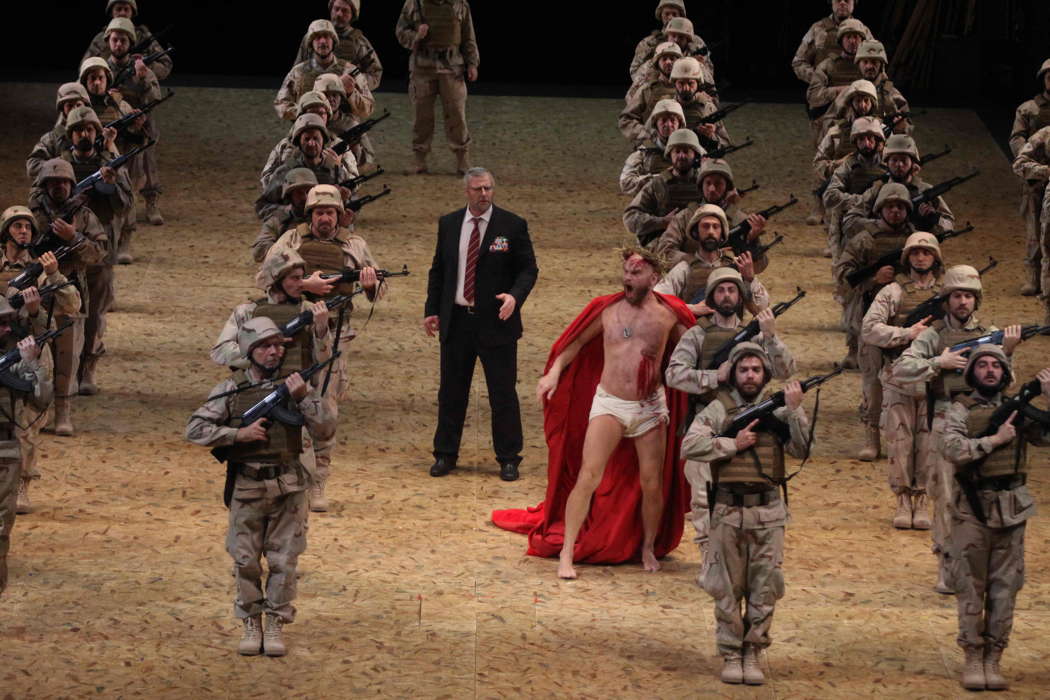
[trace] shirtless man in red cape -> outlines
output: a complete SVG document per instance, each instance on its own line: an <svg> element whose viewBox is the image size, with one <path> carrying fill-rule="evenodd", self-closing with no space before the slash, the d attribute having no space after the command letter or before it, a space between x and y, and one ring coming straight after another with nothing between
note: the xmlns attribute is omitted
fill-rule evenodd
<svg viewBox="0 0 1050 700"><path fill-rule="evenodd" d="M607 306L555 359L536 387L540 403L553 397L561 374L585 345L601 333L604 357L601 378L594 397L583 445L582 464L574 486L566 502L564 540L559 559L558 576L571 580L577 576L573 563L574 546L581 527L588 514L592 496L601 482L608 461L623 438L634 440L642 498L643 538L641 548L642 564L647 571L657 571L661 567L653 549L664 507L663 480L669 415L664 391L661 365L669 339L673 347L685 330L680 315L651 291L662 275L662 264L653 254L642 249L627 248L623 252L623 297Z"/></svg>

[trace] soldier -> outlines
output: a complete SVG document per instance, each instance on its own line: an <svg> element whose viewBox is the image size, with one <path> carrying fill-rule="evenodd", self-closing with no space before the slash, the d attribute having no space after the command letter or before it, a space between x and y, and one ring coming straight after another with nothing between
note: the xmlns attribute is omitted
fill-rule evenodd
<svg viewBox="0 0 1050 700"><path fill-rule="evenodd" d="M33 334L47 331L54 311L67 316L80 308L81 298L75 287L66 285L43 302L39 290L46 285L61 285L67 282L66 277L59 272L58 263L53 253L47 251L35 260L28 249L36 234L36 225L31 211L25 206L12 206L5 210L0 221L0 287L6 288L4 297L12 302L17 295L21 308L19 316L26 321ZM15 431L19 442L21 455L20 478L16 508L18 514L31 513L32 507L29 495L30 480L41 478L36 466L40 430L47 421L46 411L38 411L30 406L24 406L24 412L18 419ZM11 279L21 274L34 262L41 262L43 271L34 284L20 291L7 286ZM53 364L50 350L43 347L40 360L48 381L52 381Z"/></svg>
<svg viewBox="0 0 1050 700"><path fill-rule="evenodd" d="M664 99L657 102L646 122L647 138L638 148L629 155L622 170L619 181L621 194L634 196L646 183L672 165L665 155L667 140L674 131L685 128L685 120L681 107L674 99Z"/></svg>
<svg viewBox="0 0 1050 700"><path fill-rule="evenodd" d="M1044 218L1048 206L1047 183L1050 178L1050 125L1035 132L1020 149L1013 163L1013 170L1025 183L1026 193L1022 201L1022 213L1025 217L1027 234L1026 241L1025 266L1027 280L1020 292L1026 295L1039 294L1050 317L1050 258L1043 253L1050 245L1046 234L1048 218ZM1036 235L1031 234L1034 227Z"/></svg>
<svg viewBox="0 0 1050 700"><path fill-rule="evenodd" d="M361 30L351 25L360 18L361 0L329 0L330 21L336 33L337 39L334 49L336 57L359 67L366 78L368 86L371 91L377 90L381 81L383 70L381 62L372 45ZM295 63L308 61L313 51L311 38L309 31L302 39Z"/></svg>
<svg viewBox="0 0 1050 700"><path fill-rule="evenodd" d="M912 205L906 187L897 183L892 183L882 188L875 205L878 218L876 227L860 232L850 240L834 267L835 278L845 296L843 320L847 335L848 356L841 364L850 369L855 361L862 373L862 401L860 407L860 417L866 428L865 446L858 452L857 459L864 461L873 461L879 457L881 449L879 427L882 404L882 393L879 378L883 360L880 348L861 341L860 337L862 321L865 313L879 291L894 280L896 271L893 265L886 265L854 286L847 281L850 275L875 263L884 254L905 246L908 238L915 230L907 217Z"/></svg>
<svg viewBox="0 0 1050 700"><path fill-rule="evenodd" d="M911 136L894 134L885 143L882 157L889 174L888 180L875 180L858 201L844 213L841 226L846 237L852 237L861 231L880 228L878 217L873 206L886 182L903 184L912 198L932 187L917 176L921 169L919 152ZM954 216L942 197L937 197L936 204L924 202L916 208L909 208L909 219L916 230L923 230L938 234L953 230Z"/></svg>
<svg viewBox="0 0 1050 700"><path fill-rule="evenodd" d="M329 139L322 148L323 160L330 162L339 162L351 176L356 176L359 172L356 158L351 149L344 151L342 155L337 154L334 149L342 141L333 135L330 126L331 106L325 95L316 91L305 92L299 99L298 106L300 115L311 114L318 116L325 126ZM264 192L271 183L274 173L280 170L288 170L284 166L301 151L294 141L294 136L301 125L298 119L289 130L288 135L276 144L269 155L260 176L260 181Z"/></svg>
<svg viewBox="0 0 1050 700"><path fill-rule="evenodd" d="M324 119L316 114L306 113L299 117L294 124L291 137L291 142L297 150L269 174L262 193L256 202L256 212L260 220L264 220L274 213L281 205L285 172L298 168L306 168L313 172L319 184L339 185L358 174L348 166L348 159L338 157L327 147L331 145L332 139L325 125Z"/></svg>
<svg viewBox="0 0 1050 700"><path fill-rule="evenodd" d="M837 97L847 89L852 82L863 78L855 59L859 46L866 38L867 31L863 24L853 19L847 19L840 23L837 30L838 52L830 55L814 68L807 91L807 104L814 136L814 146L818 143L827 125L821 118L832 106Z"/></svg>
<svg viewBox="0 0 1050 700"><path fill-rule="evenodd" d="M118 86L120 95L133 108L139 109L161 98L159 79L156 73L139 58L129 56L128 51L137 38L134 27L128 19L118 17L111 21L105 35L110 48L110 56L106 59L110 69L111 84L126 69L131 75ZM158 207L158 198L162 191L157 160L157 145L144 151L134 173L135 184L145 201L147 219L153 225L163 225L164 221ZM154 114L145 115L140 127L142 135L153 141L159 140L159 132Z"/></svg>
<svg viewBox="0 0 1050 700"><path fill-rule="evenodd" d="M948 295L945 316L918 335L892 366L892 374L895 381L902 384L928 384L927 394L933 401L930 428L927 468L929 472L927 491L933 510L933 551L939 561L938 579L933 590L947 595L953 592L948 574L953 568L954 554L950 547L951 535L950 503L953 484L952 470L946 461L940 458L947 410L954 399L966 390L961 372L967 364L966 351L950 352L950 347L957 343L976 338L996 329L982 326L974 314L981 304L983 294L980 276L977 270L967 265L955 265L945 272L940 293ZM1021 326L1015 325L1006 328L1002 347L1007 356L1011 356L1021 337Z"/></svg>
<svg viewBox="0 0 1050 700"><path fill-rule="evenodd" d="M855 59L863 79L872 83L876 91L878 115L888 122L891 116L910 112L908 102L888 77L886 71L888 61L884 46L879 40L867 40L862 42L856 53ZM895 122L893 133L911 133L912 126L909 119L900 119Z"/></svg>
<svg viewBox="0 0 1050 700"><path fill-rule="evenodd" d="M354 113L347 99L347 95L341 78L333 73L325 73L318 77L311 91L323 94L329 102L329 108L328 128L333 134L337 143L341 141L340 135L354 126L358 125L361 121ZM356 163L355 167L365 164L371 165L369 171L373 170L376 159L375 151L368 134L361 135L358 141L349 147ZM302 96L300 102L300 108L302 103Z"/></svg>
<svg viewBox="0 0 1050 700"><path fill-rule="evenodd" d="M852 19L859 22L852 17L855 4L853 0L831 0L832 14L814 23L804 36L792 61L792 67L798 79L807 84L811 82L815 68L827 58L839 52L838 29L842 22ZM865 26L863 30L865 39L871 39L871 32Z"/></svg>
<svg viewBox="0 0 1050 700"><path fill-rule="evenodd" d="M7 556L17 508L18 493L21 483L20 467L22 458L17 433L17 420L26 405L40 412L46 411L52 396L52 387L39 360L41 350L31 336L19 339L11 332L15 323L16 312L5 298L0 298L0 350L6 352L17 347L22 359L9 371L10 378L0 388L3 405L11 409L0 412L0 596L5 591L8 579Z"/></svg>
<svg viewBox="0 0 1050 700"><path fill-rule="evenodd" d="M261 263L272 246L283 233L309 220L305 210L308 191L318 184L316 176L313 171L306 168L293 168L285 172L282 193L282 200L284 204L276 209L264 220L260 231L252 245L252 255L255 262Z"/></svg>
<svg viewBox="0 0 1050 700"><path fill-rule="evenodd" d="M658 47L652 62L656 68L653 75L643 83L633 84L625 99L625 107L618 119L618 125L622 134L637 148L648 137L652 127L649 120L658 103L674 99L675 87L670 77L674 63L682 56L680 48L672 42L666 42Z"/></svg>
<svg viewBox="0 0 1050 700"><path fill-rule="evenodd" d="M690 394L698 412L714 399L719 387L727 385L729 365L725 363L717 369L710 369L715 354L741 330L745 298L753 298L757 280L746 285L739 272L731 267L721 267L711 271L706 282L705 299L710 301L708 314L699 318L696 325L689 329L676 345L665 373L665 382L670 387ZM708 463L688 459L683 470L691 488L691 509L687 516L696 530L695 541L699 547L705 567L711 563L708 556L709 524L709 506L706 488L712 480ZM783 381L795 372L795 362L790 352L777 335L775 316L770 308L765 308L756 315L761 331L751 341L761 347L771 361L773 377ZM701 572L699 583L704 580Z"/></svg>
<svg viewBox="0 0 1050 700"><path fill-rule="evenodd" d="M803 393L799 382L790 382L784 389L785 405L772 412L771 420L790 437L785 438L765 422L754 421L733 438L718 436L734 416L757 403L773 372L772 361L760 345L744 341L730 352L726 374L728 386L719 389L713 400L695 417L682 442L682 455L710 473L715 501L710 514L710 564L706 563L702 586L715 600L716 642L724 663L720 678L724 683L758 685L765 682L758 654L771 643L769 633L776 600L783 596L784 588L782 571L784 528L789 513L776 485L785 483L784 452L803 459L809 452L812 433L801 405ZM739 609L745 599L745 614Z"/></svg>
<svg viewBox="0 0 1050 700"><path fill-rule="evenodd" d="M477 80L480 59L468 0L405 0L395 31L399 43L411 52L409 63L409 93L414 115L412 142L414 164L408 174L428 173L426 162L434 132L434 100L440 95L444 113L446 138L450 149L455 155L458 176L463 176L469 168L469 150L470 138L466 121L466 81L473 82Z"/></svg>
<svg viewBox="0 0 1050 700"><path fill-rule="evenodd" d="M826 213L828 229L828 244L825 255L832 258L833 265L837 262L847 241L842 230L842 220L846 211L860 203L863 195L874 182L887 174L883 159L885 139L881 120L869 117L862 117L855 120L850 128L849 139L854 151L842 160L828 163L828 175L822 197L822 202Z"/></svg>
<svg viewBox="0 0 1050 700"><path fill-rule="evenodd" d="M27 175L31 181L36 181L42 163L53 158L59 157L62 152L71 149L72 145L66 133L66 116L73 108L87 106L91 100L84 86L79 83L72 82L63 84L59 87L56 99L56 109L58 114L55 126L41 137L26 161L26 169Z"/></svg>
<svg viewBox="0 0 1050 700"><path fill-rule="evenodd" d="M686 57L676 61L672 69L671 78L675 87L675 98L682 107L686 122L686 127L696 133L704 149L711 150L717 147L730 145L731 141L725 126L721 120L715 123L703 123L704 118L718 111L717 105L705 92L699 89L704 79L701 64L694 58Z"/></svg>
<svg viewBox="0 0 1050 700"><path fill-rule="evenodd" d="M921 386L903 384L895 380L890 366L908 344L927 328L933 317L928 316L908 324L908 316L927 299L940 293L943 265L937 238L926 232L917 232L909 235L901 256L901 264L905 272L896 274L894 281L881 288L862 319L861 340L867 346L879 347L882 352L882 369L880 375L883 399L880 420L881 432L889 437L887 474L890 487L897 499L897 509L892 521L894 528L928 530L931 524L926 491L929 477L928 450L929 431L926 398Z"/></svg>
<svg viewBox="0 0 1050 700"><path fill-rule="evenodd" d="M710 52L704 41L694 33L692 22L686 18L686 10L683 0L664 0L659 2L656 11L656 16L662 27L659 31L655 30L648 36L640 41L636 47L629 71L632 83L637 83L645 73L646 66L659 46L665 42L673 42L679 45L684 55L698 57L706 63L713 81L713 64L710 58Z"/></svg>
<svg viewBox="0 0 1050 700"><path fill-rule="evenodd" d="M878 107L878 97L875 87L870 81L862 79L853 82L842 95L841 104L818 146L814 159L814 164L818 185L826 182L837 165L855 149L851 141L853 125L859 118L874 117Z"/></svg>
<svg viewBox="0 0 1050 700"><path fill-rule="evenodd" d="M972 393L958 396L947 412L942 454L964 486L954 492L951 543L956 562L955 576L959 629L957 642L966 655L960 682L968 690L1006 690L1009 684L1000 672L1001 658L1011 633L1016 596L1024 581L1024 537L1027 520L1035 514L1034 501L1025 484L1027 472L1027 443L1043 446L1050 445L1050 424L1027 421L1015 411L992 423L997 409L1001 409L1006 398L1004 392L1014 378L1010 361L998 345L982 345L973 350L963 375ZM1043 399L1050 399L1050 368L1045 368L1036 375Z"/></svg>
<svg viewBox="0 0 1050 700"><path fill-rule="evenodd" d="M284 233L270 249L261 269L266 270L269 259L292 251L296 252L306 261L306 273L311 276L304 283L303 290L319 297L329 298L337 294L349 294L353 292L352 285L341 283L337 286L319 279L314 273L338 273L345 269L360 270L360 284L369 301L375 301L385 294L386 283L381 281L376 274L376 263L364 239L355 235L339 223L345 212L342 194L335 186L320 184L310 190L307 197L306 212L311 219ZM345 353L332 366L330 389L320 398L333 422L338 419L338 403L349 396L350 381ZM322 500L329 475L332 451L335 444L334 429L329 439L319 439L314 442L317 467L317 491ZM349 325L336 322L333 331L340 330L332 341L341 345L355 338L356 334ZM353 304L348 302L343 308L348 315L353 311ZM266 283L261 271L257 279L257 286Z"/></svg>
<svg viewBox="0 0 1050 700"><path fill-rule="evenodd" d="M284 337L270 318L254 318L246 321L238 335L239 350L251 362L248 370L238 370L211 390L211 398L189 418L186 433L188 442L224 450L227 467L225 500L230 513L226 547L234 561L236 581L235 616L243 620L244 632L237 649L243 655L284 656L286 652L282 626L294 621L298 556L305 550L307 522L306 488L312 478L302 460L303 429L265 416L246 426L239 423L244 412L283 384L287 392L281 408L304 419L311 430L330 419L318 388L304 381L298 372L279 380L277 374L285 353ZM268 574L264 591L262 587L261 556L266 555ZM267 616L265 628L261 625L264 611ZM246 384L252 388L232 393Z"/></svg>
<svg viewBox="0 0 1050 700"><path fill-rule="evenodd" d="M696 184L698 172L697 163L704 153L695 133L687 129L674 131L668 138L664 156L672 162L672 166L648 181L639 191L625 209L623 219L626 229L635 235L642 245L646 245L660 236L676 212L692 201L698 200L700 195Z"/></svg>
<svg viewBox="0 0 1050 700"><path fill-rule="evenodd" d="M138 15L137 0L107 0L106 13L110 20L120 18L132 20ZM93 57L108 58L111 54L107 33L109 25L95 36L80 61ZM138 42L148 41L148 45L144 52L147 55L163 52L163 48L146 26L141 24L137 25L132 24ZM170 54L161 57L152 63L151 68L158 80L165 80L170 74L173 64Z"/></svg>
<svg viewBox="0 0 1050 700"><path fill-rule="evenodd" d="M1021 191L1022 195L1021 213L1025 220L1026 230L1026 251L1025 260L1027 279L1021 290L1022 295L1031 296L1046 292L1050 279L1044 283L1040 278L1050 275L1050 260L1042 254L1043 238L1040 212L1046 187L1046 177L1030 182L1022 175ZM1050 58L1041 65L1036 77L1042 89L1041 93L1017 107L1009 142L1015 160L1020 155L1027 141L1044 127L1050 126Z"/></svg>
<svg viewBox="0 0 1050 700"><path fill-rule="evenodd" d="M88 311L93 308L90 302L92 286L89 282L89 268L97 271L109 253L109 239L105 229L88 204L89 200L83 197L70 198L75 178L73 166L61 157L44 162L34 184L43 192L32 209L37 235L58 245L78 244L76 250L60 263L60 273L77 284L80 305L74 309L56 308L55 322L61 326L70 320L73 324L70 329L57 337L53 343L54 361L55 418L54 430L56 435L73 435L75 430L72 418L72 398L78 394L81 357L85 349L85 324ZM93 272L90 281L98 283L98 275ZM93 371L88 380L93 383Z"/></svg>
<svg viewBox="0 0 1050 700"><path fill-rule="evenodd" d="M374 110L375 102L366 76L362 73L354 77L350 74L357 68L355 64L337 57L335 49L339 42L339 37L332 23L327 20L316 20L309 25L307 37L313 50L309 58L294 65L284 79L274 102L275 111L280 118L293 122L299 115L297 104L300 96L313 88L316 81L322 74L336 74L342 81L350 111L356 118L367 119Z"/></svg>
<svg viewBox="0 0 1050 700"><path fill-rule="evenodd" d="M690 260L699 247L698 221L695 217L698 207L711 203L723 211L728 227L723 233L723 242L732 228L746 221L752 227L747 240L757 242L766 225L766 218L759 214L748 214L736 206L741 197L737 193L731 168L726 161L719 159L703 159L698 178L699 200L688 204L686 208L676 213L655 245L654 251L661 256L672 266L684 260ZM763 253L754 261L756 273L761 273L768 265L768 256Z"/></svg>

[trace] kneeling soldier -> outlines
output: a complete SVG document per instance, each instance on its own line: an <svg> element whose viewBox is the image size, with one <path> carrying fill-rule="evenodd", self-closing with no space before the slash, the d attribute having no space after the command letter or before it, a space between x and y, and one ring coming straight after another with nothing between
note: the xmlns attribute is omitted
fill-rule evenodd
<svg viewBox="0 0 1050 700"><path fill-rule="evenodd" d="M265 417L241 426L242 414L282 385L275 379L285 354L285 338L271 319L259 317L245 322L237 338L242 353L251 362L247 371L238 371L211 390L210 399L190 417L185 437L193 443L222 449L221 457L227 464L226 503L230 512L226 546L236 566L236 588L235 615L244 620L244 633L237 650L243 655L283 656L286 652L281 626L295 620L296 562L306 546L307 500L306 491L310 478L301 459L303 448L303 422L309 431L327 418L318 390L305 381L299 372L282 380L287 392L279 408L288 418L300 418L300 426ZM268 574L264 592L260 557L266 555ZM262 612L268 613L264 631L261 624Z"/></svg>
<svg viewBox="0 0 1050 700"><path fill-rule="evenodd" d="M799 382L789 382L784 391L785 404L765 419L753 421L733 437L717 437L737 414L755 405L772 375L772 364L763 347L747 341L736 346L729 356L729 385L719 390L715 398L694 420L681 445L684 458L710 464L715 504L711 513L709 554L711 558L702 586L715 600L717 649L724 659L721 680L727 683L763 684L764 678L757 653L770 644L769 630L776 600L783 596L784 586L782 570L784 530L788 512L775 483L784 483L784 451L802 458L807 451L808 420L801 408L803 392ZM741 615L741 600L746 598L746 614Z"/></svg>
<svg viewBox="0 0 1050 700"><path fill-rule="evenodd" d="M966 654L961 683L967 690L1005 690L1008 686L998 667L1012 627L1016 595L1023 584L1025 523L1035 512L1035 505L1026 485L1026 443L1050 445L1050 424L1041 421L1031 422L1007 405L1003 390L1013 381L1010 360L998 345L981 345L972 352L963 377L974 392L958 397L947 412L942 456L953 465L959 487L953 490L951 544L955 566L953 572L957 599L959 630L957 641ZM1037 380L1022 388L1022 394L1050 396L1050 367L1038 373Z"/></svg>

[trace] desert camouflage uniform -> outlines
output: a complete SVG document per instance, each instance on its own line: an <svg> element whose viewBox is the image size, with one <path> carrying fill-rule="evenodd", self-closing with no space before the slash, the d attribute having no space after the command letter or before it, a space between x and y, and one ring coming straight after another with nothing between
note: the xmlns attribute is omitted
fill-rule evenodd
<svg viewBox="0 0 1050 700"><path fill-rule="evenodd" d="M690 102L684 103L676 96L675 98L681 105L686 118L686 127L695 131L701 125L700 120L704 117L719 111L718 105L712 98L702 91L698 91ZM701 146L706 150L713 150L718 147L730 146L732 142L723 121L717 121L715 125L715 139L710 139L700 132L697 133Z"/></svg>
<svg viewBox="0 0 1050 700"><path fill-rule="evenodd" d="M628 97L625 108L618 117L618 126L622 134L636 148L641 147L647 139L652 138L652 132L647 125L647 121L657 102L662 99L675 99L675 87L668 77L662 75L647 83Z"/></svg>
<svg viewBox="0 0 1050 700"><path fill-rule="evenodd" d="M1038 288L1042 290L1041 298L1050 310L1050 256L1046 222L1050 222L1050 218L1045 213L1050 207L1046 194L1048 190L1047 183L1050 178L1050 124L1033 133L1015 153L1013 170L1022 181L1023 192L1021 209L1026 225L1026 248L1024 262L1029 271L1030 278L1034 280L1036 274L1040 274ZM1050 120L1050 99L1043 109ZM1016 140L1011 138L1011 149L1016 144Z"/></svg>
<svg viewBox="0 0 1050 700"><path fill-rule="evenodd" d="M643 81L656 49L660 44L669 41L666 35L661 31L654 30L651 34L640 41L637 45L630 66L629 73L633 84L637 84ZM709 49L703 39L694 34L683 51L683 55L696 58L700 63L705 75L705 81L714 82L714 68Z"/></svg>
<svg viewBox="0 0 1050 700"><path fill-rule="evenodd" d="M1021 182L1021 214L1025 221L1026 229L1026 253L1025 262L1029 269L1030 280L1035 282L1041 274L1039 287L1045 299L1048 293L1047 289L1050 284L1050 255L1044 254L1044 248L1048 247L1043 222L1050 220L1041 210L1045 205L1046 178L1040 185L1025 181ZM1015 159L1020 155L1027 141L1043 128L1050 126L1050 94L1044 92L1023 103L1017 108L1009 142L1012 153Z"/></svg>
<svg viewBox="0 0 1050 700"><path fill-rule="evenodd" d="M859 67L855 64L852 56L846 57L837 51L816 66L806 93L807 103L811 119L814 146L819 144L831 122L827 115L835 112L835 103L838 97L846 92L852 82L863 79Z"/></svg>
<svg viewBox="0 0 1050 700"><path fill-rule="evenodd" d="M671 166L671 162L665 157L666 145L663 139L656 135L654 130L649 130L649 137L629 155L626 160L619 179L620 194L635 196L645 184Z"/></svg>
<svg viewBox="0 0 1050 700"><path fill-rule="evenodd" d="M281 180L275 180L274 175L278 173L286 173L288 169L287 164L295 160L301 153L297 145L291 142L291 131L288 136L277 143L271 151L260 174L260 183L264 191L273 184L279 184ZM340 165L348 176L343 180L359 176L359 166L352 149L348 149L339 156ZM325 143L325 149L332 148L342 142L337 138ZM310 167L302 165L296 165L291 167ZM321 184L339 184L334 182Z"/></svg>
<svg viewBox="0 0 1050 700"><path fill-rule="evenodd" d="M81 63L88 58L97 56L108 60L111 56L108 43L106 39L106 26L93 39L81 59ZM144 58L151 54L163 52L164 48L153 36L149 29L144 25L135 25L136 39L132 44L146 40L150 42L142 55ZM170 75L173 65L171 54L167 54L151 63L149 67L159 81L165 80Z"/></svg>
<svg viewBox="0 0 1050 700"><path fill-rule="evenodd" d="M468 68L478 68L480 59L470 7L466 0L405 0L395 30L399 43L411 52L409 63L409 96L413 106L412 148L418 163L423 162L430 150L434 129L434 103L439 94L444 110L444 126L449 148L456 155L458 166L466 166L470 140L466 119L466 103L467 91L465 74ZM451 5L452 24L458 23L459 43L448 48L431 48L430 43L435 33L435 26L430 24L432 17L428 16L429 33L419 46L414 46L418 26L425 22L418 9L422 6L425 14L441 5Z"/></svg>
<svg viewBox="0 0 1050 700"><path fill-rule="evenodd" d="M837 39L837 34L839 22L833 14L814 23L805 34L799 46L791 63L793 71L800 81L809 84L817 67L826 59L841 52ZM865 39L872 39L871 32L865 26Z"/></svg>
<svg viewBox="0 0 1050 700"><path fill-rule="evenodd" d="M312 53L310 58L293 66L286 76L274 101L274 108L280 118L293 122L299 114L298 101L302 94L313 89L315 82L320 75L329 73L341 76L347 75L353 71L356 65L335 57L329 65L321 65ZM366 119L374 112L375 100L369 87L366 75L362 73L354 78L356 89L345 98L351 114L358 119Z"/></svg>
<svg viewBox="0 0 1050 700"><path fill-rule="evenodd" d="M282 234L297 227L301 224L310 223L310 217L303 212L295 210L293 204L286 204L277 208L263 221L260 231L252 245L252 255L255 262L260 263L264 260L269 250Z"/></svg>
<svg viewBox="0 0 1050 700"><path fill-rule="evenodd" d="M333 54L339 59L361 68L362 72L358 77L364 76L370 91L375 91L380 85L383 72L383 67L379 58L372 45L360 29L350 26L342 29L335 27L339 39L333 50ZM296 58L297 64L309 61L313 56L313 52L309 42L309 31L302 39Z"/></svg>
<svg viewBox="0 0 1050 700"><path fill-rule="evenodd" d="M717 205L725 212L730 228L735 227L747 219L750 214L741 210L736 203L729 203L724 199L719 202L707 202L700 193L698 201L689 203L684 209L674 215L667 227L655 243L654 251L672 266L682 261L689 261L700 247L698 239L693 231L687 229L698 207L708 203ZM756 274L761 274L768 266L768 255L764 253L753 260ZM761 236L756 240L761 244Z"/></svg>
<svg viewBox="0 0 1050 700"><path fill-rule="evenodd" d="M863 231L874 232L882 227L882 220L874 212L874 205L885 182L876 179L861 196L859 200L847 209L843 215L841 222L842 232L849 240ZM942 197L938 197L935 201L930 203L936 209L936 213L927 219L918 211L918 207L912 207L908 218L915 230L926 231L935 234L941 234L954 229L954 216ZM902 182L912 197L931 188L929 184L914 176L907 182Z"/></svg>
<svg viewBox="0 0 1050 700"><path fill-rule="evenodd" d="M726 249L720 253L719 257L713 262L704 259L698 253L694 253L690 259L681 261L674 265L653 289L657 292L674 296L688 303L694 303L692 299L686 297L689 292L691 272L695 269L713 270L723 267L735 267L731 250ZM769 293L756 276L750 283L745 282L744 295L744 303L749 309L760 310L769 306ZM699 291L704 291L702 287Z"/></svg>
<svg viewBox="0 0 1050 700"><path fill-rule="evenodd" d="M158 144L148 149L133 161L131 174L135 187L147 201L155 201L162 189L158 166ZM162 95L159 83L160 77L153 69L155 63L146 68L146 76L141 80L133 74L118 87L120 95L132 108L137 109L161 99ZM145 139L159 141L159 131L156 120L156 113L159 109L146 116L146 120L141 133ZM118 64L111 55L106 59L114 76L118 75L128 64Z"/></svg>
<svg viewBox="0 0 1050 700"><path fill-rule="evenodd" d="M739 656L746 643L760 650L769 646L771 640L769 635L775 604L784 595L783 562L784 528L788 518L787 508L776 489L763 482L764 487L757 495L768 499L764 505L731 505L721 502L715 504L710 517L710 564L705 566L702 587L715 600L716 640L719 653L724 657ZM714 437L730 422L724 399L742 409L750 406L735 389L726 388L695 417L682 443L682 455L688 460L706 467L716 480L724 464L737 456L734 439ZM809 435L809 422L801 408L794 411L781 407L772 414L789 426L791 438L783 447L790 455L805 457ZM741 600L746 608L741 614ZM756 473L756 483L762 478Z"/></svg>
<svg viewBox="0 0 1050 700"><path fill-rule="evenodd" d="M319 184L337 185L358 175L356 164L352 159L352 153L349 159L345 157L349 151L336 162L331 161L327 156L323 156L319 165L313 166L307 163L302 151L296 147L291 156L271 172L260 196L255 203L256 214L261 221L265 221L283 205L283 190L285 175L288 171L297 168L305 168L313 171ZM326 140L325 147L330 144Z"/></svg>
<svg viewBox="0 0 1050 700"><path fill-rule="evenodd" d="M676 175L673 168L668 168L658 176L650 179L638 192L625 209L623 219L626 230L640 238L656 232L663 233L667 224L663 217L676 208L684 208L688 203L700 200L701 194L696 184L699 171L693 167L682 175Z"/></svg>
<svg viewBox="0 0 1050 700"><path fill-rule="evenodd" d="M877 152L869 158L855 151L836 166L830 174L827 187L823 195L822 201L825 208L828 228L828 246L831 251L833 264L838 260L848 240L843 231L842 221L846 212L861 203L865 193L878 177L886 173L881 152Z"/></svg>

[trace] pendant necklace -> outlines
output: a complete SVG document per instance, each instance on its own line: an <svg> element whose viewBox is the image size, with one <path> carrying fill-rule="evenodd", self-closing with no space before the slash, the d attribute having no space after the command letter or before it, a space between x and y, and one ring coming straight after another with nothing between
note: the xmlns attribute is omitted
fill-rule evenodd
<svg viewBox="0 0 1050 700"><path fill-rule="evenodd" d="M630 325L623 324L623 331L622 331L624 339L629 339L633 334L633 330ZM619 310L617 310L617 317L619 322Z"/></svg>

